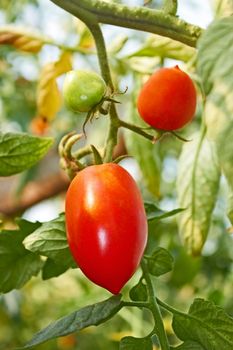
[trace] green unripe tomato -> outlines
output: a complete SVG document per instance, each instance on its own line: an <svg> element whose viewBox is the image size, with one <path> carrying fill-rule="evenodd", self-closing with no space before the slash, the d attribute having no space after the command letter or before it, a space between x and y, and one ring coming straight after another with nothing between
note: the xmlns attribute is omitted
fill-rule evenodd
<svg viewBox="0 0 233 350"><path fill-rule="evenodd" d="M65 79L63 87L63 94L65 103L68 108L75 112L88 112L96 105L100 102L104 95L106 91L106 85L103 79L99 75L95 73L90 71L80 70L74 70L67 73Z"/></svg>

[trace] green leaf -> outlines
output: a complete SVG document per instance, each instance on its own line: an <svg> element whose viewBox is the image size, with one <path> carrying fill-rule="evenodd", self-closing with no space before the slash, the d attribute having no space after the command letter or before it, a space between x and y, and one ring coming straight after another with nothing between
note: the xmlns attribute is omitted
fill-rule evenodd
<svg viewBox="0 0 233 350"><path fill-rule="evenodd" d="M209 93L205 107L204 115L207 127L207 136L211 141L215 143L221 167L229 185L229 192L233 191L233 145L232 141L233 137L233 59L232 61L233 49L232 43L233 41L233 17L231 16L213 22L199 40L198 69L200 75L203 81L206 93ZM229 197L228 212L229 217L232 221L232 196Z"/></svg>
<svg viewBox="0 0 233 350"><path fill-rule="evenodd" d="M147 288L145 284L144 284L142 280L141 280L134 286L133 286L129 293L131 300L136 301L147 301L148 297L147 292Z"/></svg>
<svg viewBox="0 0 233 350"><path fill-rule="evenodd" d="M153 346L151 338L147 337L143 338L137 338L129 336L122 338L120 342L120 346L119 349L122 350L152 350L153 348Z"/></svg>
<svg viewBox="0 0 233 350"><path fill-rule="evenodd" d="M42 267L43 263L39 256L25 249L22 243L23 239L32 231L37 228L41 224L37 223L31 223L24 220L18 222L20 229L16 230L1 231L0 234L0 292L6 293L14 289L18 289L22 287L32 276L36 276Z"/></svg>
<svg viewBox="0 0 233 350"><path fill-rule="evenodd" d="M55 261L56 265L61 265L65 267L77 267L70 252L67 240L65 228L65 223L64 214L61 214L59 217L49 222L44 223L36 230L31 234L27 236L23 243L25 246L25 248L33 252L47 257Z"/></svg>
<svg viewBox="0 0 233 350"><path fill-rule="evenodd" d="M175 259L173 268L169 281L172 285L178 289L181 289L181 287L188 284L192 284L192 282L196 275L199 273L201 265L201 257L196 257L195 259L187 253L185 248L181 246L180 246L176 254L176 258Z"/></svg>
<svg viewBox="0 0 233 350"><path fill-rule="evenodd" d="M217 350L221 349L228 350L233 350L233 318L226 314L223 309L213 304L212 302L197 298L194 301L189 310L188 314L175 313L173 319L173 329L178 338L185 342L192 341L197 343L201 346L196 349L212 350ZM192 349L186 347L180 349Z"/></svg>
<svg viewBox="0 0 233 350"><path fill-rule="evenodd" d="M59 319L37 333L34 336L22 349L27 349L40 344L51 339L64 336L81 330L92 325L98 325L105 322L109 319L113 317L121 308L121 295L116 295L118 296L113 296L106 300L92 305L87 306L79 310L74 312L69 315Z"/></svg>
<svg viewBox="0 0 233 350"><path fill-rule="evenodd" d="M179 60L186 62L193 58L196 52L196 49L190 47L180 42L168 38L153 34L153 35L149 36L146 42L143 47L129 55L127 58L136 57L153 57L157 56L163 58L169 58Z"/></svg>
<svg viewBox="0 0 233 350"><path fill-rule="evenodd" d="M149 192L156 197L160 197L160 161L158 149L158 144L152 144L152 142L137 134L131 131L132 130L125 129L125 137L126 147L128 151L129 155L133 156L136 160L138 164L141 171L142 176L142 180L146 187ZM129 105L128 122L135 124L141 127L148 127L141 119L136 112L137 110L136 106L136 102L137 92L141 85L139 79L135 78L135 90Z"/></svg>
<svg viewBox="0 0 233 350"><path fill-rule="evenodd" d="M205 350L200 344L192 341L185 341L185 342L178 346L178 347L173 348L171 349L178 350Z"/></svg>
<svg viewBox="0 0 233 350"><path fill-rule="evenodd" d="M159 247L155 249L151 256L147 257L148 263L148 269L150 273L151 274L155 276L159 276L164 274L172 270L174 261L172 256L171 255L166 249Z"/></svg>
<svg viewBox="0 0 233 350"><path fill-rule="evenodd" d="M185 211L178 216L179 230L180 235L188 253L195 255L199 255L206 240L210 225L211 217L216 201L218 191L220 175L220 169L218 159L216 152L215 145L207 140L202 132L202 134L195 134L191 137L193 141L184 144L179 161L177 183L178 205L187 208Z"/></svg>
<svg viewBox="0 0 233 350"><path fill-rule="evenodd" d="M37 137L24 133L8 133L4 134L0 133L0 176L8 176L19 173L31 167L37 163L47 152L51 146L53 142L52 138L43 138Z"/></svg>
<svg viewBox="0 0 233 350"><path fill-rule="evenodd" d="M185 210L185 208L178 208L168 212L166 212L162 210L156 205L154 203L148 202L144 202L144 205L148 221L165 219L166 218L173 216Z"/></svg>
<svg viewBox="0 0 233 350"><path fill-rule="evenodd" d="M68 268L67 266L64 266L64 264L59 264L54 261L54 260L48 258L45 263L42 270L42 279L45 280L55 277L56 277L64 273Z"/></svg>
<svg viewBox="0 0 233 350"><path fill-rule="evenodd" d="M198 72L202 79L203 84L206 94L209 94L211 91L215 82L217 85L221 84L221 81L228 82L232 82L232 74L233 63L232 59L233 49L232 43L233 37L233 33L232 29L233 19L232 17L226 17L212 22L207 29L203 33L198 41L198 55L197 66ZM224 89L224 86L220 87Z"/></svg>

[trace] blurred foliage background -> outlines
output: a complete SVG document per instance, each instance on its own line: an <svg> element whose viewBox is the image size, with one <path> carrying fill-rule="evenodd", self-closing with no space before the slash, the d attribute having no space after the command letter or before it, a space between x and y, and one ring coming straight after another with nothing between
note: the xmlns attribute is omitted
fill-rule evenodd
<svg viewBox="0 0 233 350"><path fill-rule="evenodd" d="M20 26L42 34L48 42L38 53L23 52L10 45L0 45L0 127L3 132L12 131L41 132L37 117L38 107L37 102L38 82L42 70L45 65L58 59L62 48L66 46L75 48L72 57L73 68L86 68L98 71L98 65L91 37L82 24L47 0L22 0L14 1L0 0L0 27L8 24ZM169 249L175 259L174 271L161 277L157 283L158 296L177 308L186 309L195 296L206 298L225 308L229 314L233 315L232 287L233 283L233 262L232 239L227 231L229 224L224 213L225 203L221 195L226 189L222 179L219 199L214 212L214 219L202 256L197 258L188 256L180 242L175 218L150 223L148 251L157 245ZM4 350L22 345L37 331L52 321L85 305L99 301L109 296L108 292L94 285L84 278L79 270L70 270L64 274L48 281L42 281L39 276L31 280L22 290L0 295L0 349ZM59 161L57 153L57 145L62 136L69 131L74 130L81 131L85 115L74 115L63 106L42 130L44 134L53 136L56 141L54 147L40 164L23 174L0 180L0 206L2 225L9 228L14 227L13 218L20 215L32 221L46 221L54 218L63 210L64 196L68 181L59 169ZM119 112L121 118L129 119L132 97L136 89L136 82L140 82L158 67L178 63L185 69L186 63L190 65L195 79L195 72L190 61L194 54L192 49L181 47L172 51L167 42L165 51L155 45L154 36L129 30L103 26L103 31L106 39L114 80L118 90L123 91L128 87L126 94L117 96L120 101ZM117 349L120 338L124 335L144 336L152 329L151 315L139 310L124 308L114 319L97 328L91 327L80 333L49 342L36 348L43 350L92 349L95 343L95 349ZM152 149L158 165L154 179L144 179L151 174L150 164L147 159L147 174L142 171L145 160L145 149L141 146L138 157L123 162L124 166L131 172L138 182L146 199L154 201L153 181L160 176L160 192L156 199L162 209L169 210L176 207L176 192L175 188L177 163L182 143L173 137L167 137ZM179 14L188 21L205 27L214 16L214 9L217 2L187 1L179 1ZM52 181L52 176L59 178L61 186L49 194L28 205L16 207L17 199L27 197L27 190L36 183ZM104 116L87 126L87 141L102 148L106 133L106 120ZM183 136L188 137L200 126L201 106L194 122L183 131ZM176 340L172 332L169 315L164 314L165 324L171 343L175 344ZM120 138L116 154L124 154L126 147L123 133ZM130 288L138 281L139 273L136 274L122 292L127 296ZM150 1L147 5L159 9L161 1ZM143 1L121 1L130 5L143 5ZM60 89L64 76L62 75L56 80Z"/></svg>

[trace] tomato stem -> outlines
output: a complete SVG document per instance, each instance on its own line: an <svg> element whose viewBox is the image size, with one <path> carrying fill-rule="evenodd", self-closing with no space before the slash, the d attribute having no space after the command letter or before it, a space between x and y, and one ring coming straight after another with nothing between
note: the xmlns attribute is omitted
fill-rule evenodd
<svg viewBox="0 0 233 350"><path fill-rule="evenodd" d="M107 52L105 42L102 31L99 24L94 22L95 23L88 23L89 22L86 23L90 31L93 36L95 43L96 46L99 63L100 68L102 76L106 83L110 88L113 93L114 89L114 88L111 76L110 69L108 61Z"/></svg>
<svg viewBox="0 0 233 350"><path fill-rule="evenodd" d="M86 18L89 17L89 21L119 26L157 34L177 40L195 48L198 39L204 30L197 26L190 24L174 15L176 8L176 1L174 0L169 2L173 2L173 6L169 6L169 11L166 12L138 6L134 6L134 7L116 3L92 0L75 0L71 1L59 0L51 0L57 5L79 18L86 23Z"/></svg>
<svg viewBox="0 0 233 350"><path fill-rule="evenodd" d="M122 307L134 307L145 308L149 309L150 307L150 303L146 302L135 302L131 301L127 302L128 301L122 301Z"/></svg>
<svg viewBox="0 0 233 350"><path fill-rule="evenodd" d="M110 162L112 161L113 151L117 143L117 139L119 126L119 120L116 109L114 103L112 103L110 109L110 121L109 132L107 138L105 147L104 162Z"/></svg>
<svg viewBox="0 0 233 350"><path fill-rule="evenodd" d="M169 350L170 348L167 337L164 327L162 317L157 301L155 294L155 290L148 270L147 263L145 260L141 260L141 265L144 277L146 282L148 294L148 301L150 306L149 307L153 315L153 316L155 323L155 327L156 333L160 342L161 348L163 350Z"/></svg>
<svg viewBox="0 0 233 350"><path fill-rule="evenodd" d="M143 130L144 129L140 127L130 123L126 122L122 120L119 120L119 123L120 127L123 127L128 129L140 135L153 142L154 142L155 138L157 138L158 137L150 134L149 134Z"/></svg>

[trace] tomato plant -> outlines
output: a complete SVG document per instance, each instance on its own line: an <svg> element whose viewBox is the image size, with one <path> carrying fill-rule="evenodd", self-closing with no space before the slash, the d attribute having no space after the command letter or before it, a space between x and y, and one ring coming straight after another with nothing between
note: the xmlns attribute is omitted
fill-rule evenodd
<svg viewBox="0 0 233 350"><path fill-rule="evenodd" d="M135 182L129 173L117 164L109 163L105 164L90 166L78 173L71 183L66 196L66 220L68 241L72 253L77 264L88 278L95 283L107 289L111 292L115 294L119 293L122 288L136 270L142 257L147 241L147 222L142 199L139 191Z"/></svg>
<svg viewBox="0 0 233 350"><path fill-rule="evenodd" d="M68 108L76 112L88 112L101 101L106 91L106 85L103 79L99 75L94 72L81 70L77 70L75 71L71 71L67 73L65 79L63 87L63 92L64 100Z"/></svg>
<svg viewBox="0 0 233 350"><path fill-rule="evenodd" d="M180 129L192 119L195 113L196 105L196 92L194 84L189 76L177 66L170 68L162 68L156 71L149 79L142 88L138 97L137 105L139 113L143 120L154 128L169 131Z"/></svg>
<svg viewBox="0 0 233 350"><path fill-rule="evenodd" d="M106 349L136 350L233 349L232 286L233 178L233 120L232 1L214 0L216 12L211 14L213 22L205 28L189 23L182 18L178 0L148 1L137 1L138 6L127 6L128 1L74 0L51 0L68 12L52 10L45 1L19 0L16 7L3 0L0 16L0 64L0 117L2 121L0 135L0 177L0 195L0 317L1 331L0 336L0 348L51 349L51 344L41 344L53 339L52 349L61 350L66 347L101 350ZM5 21L20 23L24 20L39 26L40 34L14 25L5 25ZM190 142L174 130L180 129L191 121L196 112L197 118L185 131ZM58 319L32 336L33 331L47 323L49 318ZM33 22L29 15L37 12L43 17ZM85 328L107 322L100 328L93 327L87 332L79 332ZM168 69L169 59L173 59L180 65ZM57 27L58 22L59 28L50 39L49 28ZM60 83L64 79L63 95L67 108L63 105ZM195 21L200 19L198 5L195 9ZM137 184L123 166L136 175ZM77 119L68 109L83 115ZM53 55L57 56L53 61L43 62ZM190 0L186 6L193 12L192 4ZM195 90L193 76L200 89ZM32 278L29 288L22 288ZM110 323L106 321L121 311ZM67 20L71 14L78 20ZM125 331L131 335L121 338ZM54 196L59 204L55 209ZM128 28L123 33L119 26ZM85 133L85 124L91 123ZM65 336L64 341L54 339ZM47 17L53 22L47 25ZM63 28L68 32L60 35ZM31 340L23 347L30 335ZM54 208L58 213L54 219ZM164 140L166 133L171 136Z"/></svg>

